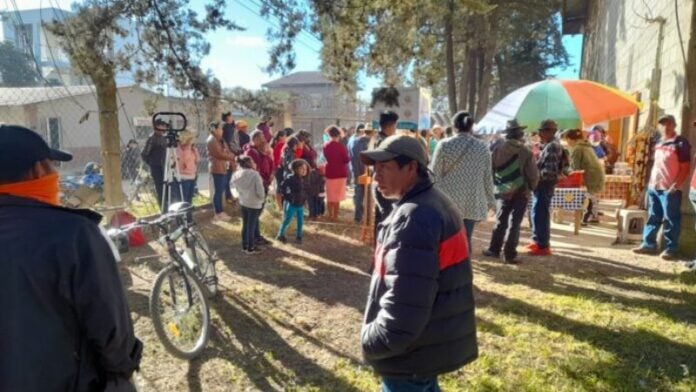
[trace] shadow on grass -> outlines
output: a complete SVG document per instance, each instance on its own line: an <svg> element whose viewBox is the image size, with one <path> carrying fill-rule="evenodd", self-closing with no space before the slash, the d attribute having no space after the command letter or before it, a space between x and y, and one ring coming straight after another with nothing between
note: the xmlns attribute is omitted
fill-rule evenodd
<svg viewBox="0 0 696 392"><path fill-rule="evenodd" d="M359 391L343 379L336 376L330 371L323 368L297 351L256 311L240 300L230 297L222 297L211 304L233 336L225 336L218 332L211 337L213 345L205 350L202 356L190 362L187 378L190 390L198 392L205 390L201 382L201 368L205 362L217 358L235 365L245 372L249 379L259 390L266 391L291 389L295 387L308 387L323 390L357 392ZM238 344L232 342L233 337ZM344 357L350 361L350 357Z"/></svg>
<svg viewBox="0 0 696 392"><path fill-rule="evenodd" d="M601 349L615 354L616 362L598 364L589 363L587 367L575 367L571 370L568 366L564 365L569 376L585 384L588 390L594 389L598 385L590 380L596 378L609 385L612 390L670 390L668 383L677 383L685 379L683 364L692 369L696 366L695 347L675 342L651 332L640 330L636 331L614 330L574 321L520 300L510 298L491 292L477 290L478 303L480 307L491 308L498 312L515 316L525 321L537 324L549 330L562 333Z"/></svg>
<svg viewBox="0 0 696 392"><path fill-rule="evenodd" d="M696 295L684 292L675 292L632 283L622 282L618 279L646 277L655 280L675 280L676 276L624 264L593 256L580 256L570 251L557 256L552 260L525 264L518 270L512 270L506 265L488 262L475 264L475 270L488 274L494 281L507 285L521 285L548 293L565 296L590 299L594 301L611 304L619 304L627 307L640 308L668 318L676 322L691 324L696 321ZM590 288L558 280L553 274L563 274L575 279L584 280L598 288ZM620 293L623 290L661 297L665 299L631 297ZM616 289L612 292L602 291L603 287Z"/></svg>

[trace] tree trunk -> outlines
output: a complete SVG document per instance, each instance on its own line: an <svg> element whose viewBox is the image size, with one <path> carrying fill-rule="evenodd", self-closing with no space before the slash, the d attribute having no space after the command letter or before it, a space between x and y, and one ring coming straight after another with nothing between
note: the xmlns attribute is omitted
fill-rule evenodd
<svg viewBox="0 0 696 392"><path fill-rule="evenodd" d="M480 70L481 76L481 82L479 87L476 114L476 121L480 120L487 112L489 107L492 77L492 71L494 48L490 46L483 48L482 62L482 66Z"/></svg>
<svg viewBox="0 0 696 392"><path fill-rule="evenodd" d="M467 76L469 89L468 90L468 110L472 116L475 116L476 104L476 99L478 88L478 76L477 78L479 51L476 49L469 49L467 56Z"/></svg>
<svg viewBox="0 0 696 392"><path fill-rule="evenodd" d="M104 181L104 193L105 203L108 208L115 207L121 207L124 203L124 197L122 188L121 173L120 133L119 129L117 95L117 88L112 72L106 76L92 77L96 89L99 114L99 122Z"/></svg>
<svg viewBox="0 0 696 392"><path fill-rule="evenodd" d="M448 97L449 109L452 116L457 110L456 81L455 71L454 56L453 27L452 15L453 7L453 3L451 0L449 3L450 12L445 21L445 56L447 81Z"/></svg>
<svg viewBox="0 0 696 392"><path fill-rule="evenodd" d="M458 110L466 110L467 108L469 85L470 87L468 76L467 78L468 55L468 50L465 50L466 56L465 60L461 63L459 80L458 97Z"/></svg>

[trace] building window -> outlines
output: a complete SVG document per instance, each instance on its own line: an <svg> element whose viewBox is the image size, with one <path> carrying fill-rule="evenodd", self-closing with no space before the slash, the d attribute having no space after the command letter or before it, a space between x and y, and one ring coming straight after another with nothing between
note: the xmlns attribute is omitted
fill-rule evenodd
<svg viewBox="0 0 696 392"><path fill-rule="evenodd" d="M137 139L145 139L149 137L153 130L152 123L152 119L149 117L133 117L133 123L135 130L135 135Z"/></svg>
<svg viewBox="0 0 696 392"><path fill-rule="evenodd" d="M18 49L23 51L29 55L33 54L33 26L30 24L24 24L22 25L15 25L15 45Z"/></svg>

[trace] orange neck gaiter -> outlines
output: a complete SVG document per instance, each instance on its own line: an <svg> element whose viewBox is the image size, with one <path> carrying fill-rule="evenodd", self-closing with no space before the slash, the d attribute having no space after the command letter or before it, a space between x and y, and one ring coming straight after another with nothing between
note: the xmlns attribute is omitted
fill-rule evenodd
<svg viewBox="0 0 696 392"><path fill-rule="evenodd" d="M53 173L46 176L33 180L15 183L0 185L0 194L8 194L14 196L28 198L56 206L59 206L59 173Z"/></svg>

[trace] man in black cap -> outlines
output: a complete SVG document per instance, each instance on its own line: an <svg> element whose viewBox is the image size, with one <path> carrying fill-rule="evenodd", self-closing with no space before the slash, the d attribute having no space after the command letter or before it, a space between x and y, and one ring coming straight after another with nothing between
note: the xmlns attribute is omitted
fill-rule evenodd
<svg viewBox="0 0 696 392"><path fill-rule="evenodd" d="M397 124L399 118L398 114L392 111L384 111L380 113L379 124L381 129L376 136L370 148L371 149L377 148L387 138L396 134ZM383 197L379 189L374 188L375 206L375 239L377 232L377 228L381 221L387 216L388 216L392 209L391 201Z"/></svg>
<svg viewBox="0 0 696 392"><path fill-rule="evenodd" d="M687 139L676 133L676 121L673 115L664 115L658 121L661 138L655 147L654 160L647 191L648 201L648 220L644 228L642 245L632 251L639 254L658 254L657 235L661 226L663 226L665 248L661 255L664 260L678 260L678 244L681 227L681 209L682 190L688 177L690 169L691 147Z"/></svg>
<svg viewBox="0 0 696 392"><path fill-rule="evenodd" d="M459 213L448 197L434 187L427 168L427 153L416 139L399 135L386 138L378 148L360 153L365 165L374 165L374 182L382 195L393 203L394 209L379 226L373 270L361 336L362 349L366 361L383 377L383 391L440 391L437 379L440 374L454 371L474 360L478 354L475 323L472 273L467 240Z"/></svg>
<svg viewBox="0 0 696 392"><path fill-rule="evenodd" d="M132 322L112 250L98 227L101 216L91 211L66 209L58 206L59 176L51 161L70 161L71 154L51 149L39 135L28 129L18 126L0 126L0 242L0 307L4 315L0 318L0 391L102 391L108 387L126 391L133 390L128 380L139 365L143 346L134 335Z"/></svg>
<svg viewBox="0 0 696 392"><path fill-rule="evenodd" d="M237 156L241 155L242 152L240 147L239 134L236 128L237 126L234 117L230 111L222 113L221 117L223 124L223 139L231 152ZM225 179L225 199L228 204L234 204L234 200L230 185L231 178L236 168L236 162L232 161L228 168Z"/></svg>
<svg viewBox="0 0 696 392"><path fill-rule="evenodd" d="M164 168L166 156L167 142L165 135L167 128L167 123L160 119L155 119L153 126L153 134L147 140L141 154L143 161L148 165L155 188L157 198L157 202L163 212L165 208L162 201L165 199L164 180Z"/></svg>
<svg viewBox="0 0 696 392"><path fill-rule="evenodd" d="M528 247L528 254L532 256L551 256L550 239L550 229L551 221L550 208L556 185L568 166L567 156L556 137L558 126L554 120L548 119L542 122L538 130L541 141L541 152L537 162L540 178L538 185L534 191L531 214L533 235L532 242Z"/></svg>
<svg viewBox="0 0 696 392"><path fill-rule="evenodd" d="M531 150L527 148L523 140L525 126L520 126L516 119L508 121L505 133L505 141L498 144L492 152L492 163L494 175L495 195L497 202L497 211L496 222L490 244L483 254L490 257L500 257L504 242L503 262L510 264L517 264L517 246L519 242L520 227L526 211L531 192L536 188L539 180L539 172Z"/></svg>

